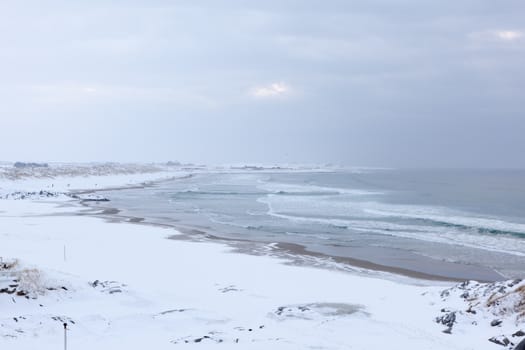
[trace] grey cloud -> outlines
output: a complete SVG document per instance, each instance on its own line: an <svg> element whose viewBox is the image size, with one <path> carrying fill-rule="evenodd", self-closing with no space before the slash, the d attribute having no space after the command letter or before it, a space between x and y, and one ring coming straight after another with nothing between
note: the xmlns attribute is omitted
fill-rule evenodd
<svg viewBox="0 0 525 350"><path fill-rule="evenodd" d="M255 161L329 162L377 166L434 166L525 167L519 152L525 145L518 132L525 129L523 106L525 86L525 38L503 40L494 33L505 31L523 32L524 1L416 1L412 0L340 1L181 1L95 1L3 2L0 6L0 88L3 137L1 159L86 160L158 160L176 158L206 162ZM282 83L294 94L270 94L263 99L252 98L254 89ZM95 144L73 135L79 134L101 135Z"/></svg>

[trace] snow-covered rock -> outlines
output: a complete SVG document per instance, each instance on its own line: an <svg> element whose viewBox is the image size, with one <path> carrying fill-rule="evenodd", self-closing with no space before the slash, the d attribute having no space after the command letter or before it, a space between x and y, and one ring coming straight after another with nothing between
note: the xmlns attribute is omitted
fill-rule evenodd
<svg viewBox="0 0 525 350"><path fill-rule="evenodd" d="M466 281L455 286L441 291L440 296L444 305L435 321L445 326L444 333L454 333L456 328L482 328L488 331L487 338L490 342L513 349L518 342L525 337L525 332L521 329L525 329L525 281L520 279L490 283L481 283L474 281Z"/></svg>

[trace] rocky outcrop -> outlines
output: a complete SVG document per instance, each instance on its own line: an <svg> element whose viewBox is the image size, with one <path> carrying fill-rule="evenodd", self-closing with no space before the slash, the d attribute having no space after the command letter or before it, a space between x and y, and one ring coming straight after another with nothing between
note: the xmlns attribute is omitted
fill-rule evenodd
<svg viewBox="0 0 525 350"><path fill-rule="evenodd" d="M441 291L440 296L443 302L450 305L461 305L456 309L442 308L440 315L435 318L436 322L447 327L443 332L451 334L458 323L474 327L484 324L494 329L495 334L488 338L490 342L507 348L516 350L520 346L525 347L522 343L525 338L525 333L521 328L525 320L525 281L520 279L490 283L481 283L473 281L467 281L450 288Z"/></svg>

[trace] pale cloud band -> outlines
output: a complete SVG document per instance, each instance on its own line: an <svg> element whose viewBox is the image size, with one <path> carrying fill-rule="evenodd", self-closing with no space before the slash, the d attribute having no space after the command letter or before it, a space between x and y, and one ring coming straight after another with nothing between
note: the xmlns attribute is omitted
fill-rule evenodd
<svg viewBox="0 0 525 350"><path fill-rule="evenodd" d="M498 31L495 33L499 38L503 40L510 41L516 40L522 38L523 38L524 34L523 32L517 31L507 30L503 30L505 31Z"/></svg>
<svg viewBox="0 0 525 350"><path fill-rule="evenodd" d="M483 31L471 33L470 37L475 40L488 41L513 42L524 38L525 34L523 31L515 30L489 30L487 31Z"/></svg>
<svg viewBox="0 0 525 350"><path fill-rule="evenodd" d="M258 98L267 98L283 96L287 95L291 92L291 88L286 84L282 82L277 82L264 86L260 86L256 87L251 90L251 95Z"/></svg>

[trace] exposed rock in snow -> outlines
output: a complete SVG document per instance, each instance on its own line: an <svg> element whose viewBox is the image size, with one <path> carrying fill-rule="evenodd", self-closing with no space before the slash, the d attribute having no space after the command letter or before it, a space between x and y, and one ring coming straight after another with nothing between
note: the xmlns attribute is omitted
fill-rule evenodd
<svg viewBox="0 0 525 350"><path fill-rule="evenodd" d="M445 304L457 306L456 310L441 309L442 314L436 317L436 322L447 326L444 333L452 333L453 328L456 324L469 325L473 327L486 325L494 329L494 335L489 338L490 342L507 347L512 349L517 340L525 336L525 332L518 328L524 324L525 320L525 281L518 279L508 281L489 283L480 283L473 281L467 281L442 291L440 295ZM504 334L500 334L502 326L506 330L514 330Z"/></svg>
<svg viewBox="0 0 525 350"><path fill-rule="evenodd" d="M49 291L61 290L68 291L67 287L63 286L58 286L46 280L40 270L34 268L24 267L20 265L16 259L9 259L5 260L0 257L0 294L7 294L18 297L22 297L26 299L36 299L40 296L44 295ZM17 302L14 298L12 302Z"/></svg>
<svg viewBox="0 0 525 350"><path fill-rule="evenodd" d="M26 199L36 200L41 199L57 198L65 196L65 194L60 192L54 192L41 190L39 191L34 191L30 192L22 191L17 191L0 196L0 199L25 200Z"/></svg>
<svg viewBox="0 0 525 350"><path fill-rule="evenodd" d="M103 196L94 194L74 194L70 196L72 198L80 200L84 202L106 202L110 201L109 199Z"/></svg>
<svg viewBox="0 0 525 350"><path fill-rule="evenodd" d="M506 346L507 346L511 343L509 339L505 336L503 335L499 335L501 336L497 336L489 338L489 341L499 345Z"/></svg>
<svg viewBox="0 0 525 350"><path fill-rule="evenodd" d="M94 288L99 289L101 292L110 294L121 293L125 290L126 284L122 284L115 281L102 281L96 280L89 284Z"/></svg>
<svg viewBox="0 0 525 350"><path fill-rule="evenodd" d="M42 190L38 191L33 191L29 192L23 191L17 191L0 196L0 199L13 200L35 200L65 198L70 198L77 199L84 202L107 202L110 200L103 196L90 193L86 194L72 194L65 192L55 192L49 191Z"/></svg>
<svg viewBox="0 0 525 350"><path fill-rule="evenodd" d="M516 350L525 350L525 339L524 339L513 349Z"/></svg>
<svg viewBox="0 0 525 350"><path fill-rule="evenodd" d="M447 312L444 308L441 312L446 312L446 314L436 317L436 322L444 325L448 327L442 332L450 334L454 325L455 322L456 324L456 313L455 311L451 312Z"/></svg>

